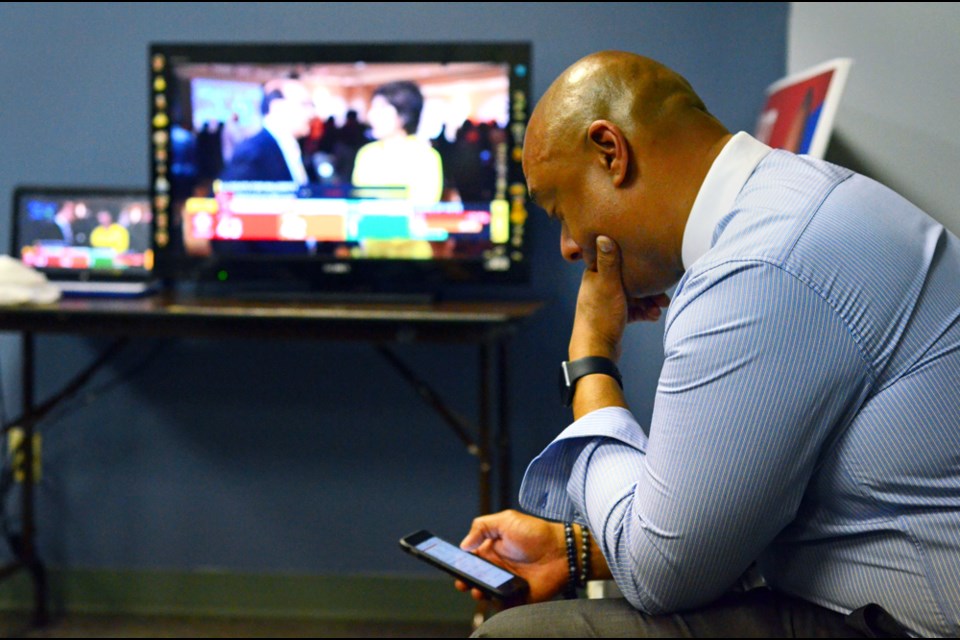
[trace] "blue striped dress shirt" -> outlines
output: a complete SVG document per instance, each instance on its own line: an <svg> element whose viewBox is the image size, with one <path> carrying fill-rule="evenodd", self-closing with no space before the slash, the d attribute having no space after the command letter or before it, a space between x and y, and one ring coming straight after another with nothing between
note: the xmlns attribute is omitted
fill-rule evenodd
<svg viewBox="0 0 960 640"><path fill-rule="evenodd" d="M731 588L754 561L769 586L844 613L869 603L879 603L915 634L960 636L960 240L930 217L882 185L829 163L769 148L741 132L725 146L706 177L685 230L683 256L686 268L665 318L664 359L648 438L627 409L608 408L590 413L566 428L529 466L520 493L522 508L552 520L575 520L590 526L623 593L636 608L655 614L704 605Z"/></svg>

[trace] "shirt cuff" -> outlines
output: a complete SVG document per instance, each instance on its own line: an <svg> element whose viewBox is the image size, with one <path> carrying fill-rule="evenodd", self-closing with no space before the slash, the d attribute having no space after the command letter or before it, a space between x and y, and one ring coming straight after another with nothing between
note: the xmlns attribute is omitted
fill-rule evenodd
<svg viewBox="0 0 960 640"><path fill-rule="evenodd" d="M612 438L645 453L647 446L647 437L631 413L622 407L607 407L587 414L570 425L531 462L526 471L521 486L519 500L521 507L528 512L550 520L583 522L584 507L581 495L577 495L578 500L574 500L567 491L573 468L584 449L597 438Z"/></svg>

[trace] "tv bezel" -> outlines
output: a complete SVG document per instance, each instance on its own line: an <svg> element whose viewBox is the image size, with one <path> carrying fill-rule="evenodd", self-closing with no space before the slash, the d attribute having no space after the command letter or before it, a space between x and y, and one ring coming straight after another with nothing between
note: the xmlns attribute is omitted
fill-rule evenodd
<svg viewBox="0 0 960 640"><path fill-rule="evenodd" d="M167 285L198 284L222 291L237 289L285 291L343 296L380 296L405 295L443 297L479 290L482 297L498 297L510 285L522 287L530 282L528 200L519 154L530 107L530 71L533 47L529 41L457 43L445 42L285 43L222 43L160 42L149 44L150 108L150 194L153 205L155 272ZM158 157L156 142L158 115L165 115L155 99L155 82L160 75L168 83L177 64L210 62L263 64L304 63L418 63L492 62L509 65L509 128L512 137L507 152L507 195L513 211L522 206L520 222L511 214L511 244L505 252L510 266L503 270L489 270L480 259L419 259L367 258L346 260L319 256L277 255L216 255L204 257L188 256L172 235L171 210L160 205L169 194L158 187L168 168ZM165 60L161 74L153 64L158 55ZM162 233L167 233L166 245L158 241ZM165 129L169 136L169 121Z"/></svg>

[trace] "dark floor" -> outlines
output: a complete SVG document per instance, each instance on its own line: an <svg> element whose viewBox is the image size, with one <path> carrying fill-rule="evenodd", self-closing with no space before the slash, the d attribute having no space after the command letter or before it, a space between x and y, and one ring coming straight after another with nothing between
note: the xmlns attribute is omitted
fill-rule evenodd
<svg viewBox="0 0 960 640"><path fill-rule="evenodd" d="M257 618L247 619L219 617L130 616L75 614L53 619L42 628L33 627L27 614L1 613L0 618L0 637L9 638L241 638L296 638L300 637L379 638L466 638L471 632L470 620L461 624L449 623L417 623L351 622L320 620L298 620Z"/></svg>

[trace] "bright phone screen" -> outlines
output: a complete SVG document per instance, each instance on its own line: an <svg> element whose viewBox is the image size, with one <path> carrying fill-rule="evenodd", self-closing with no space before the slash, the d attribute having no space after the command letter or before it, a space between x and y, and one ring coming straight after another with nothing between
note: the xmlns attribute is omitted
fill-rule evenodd
<svg viewBox="0 0 960 640"><path fill-rule="evenodd" d="M455 568L471 576L476 580L494 587L498 587L513 578L512 574L484 560L473 554L466 552L454 545L436 537L432 537L417 545L417 549L439 561L447 565Z"/></svg>

